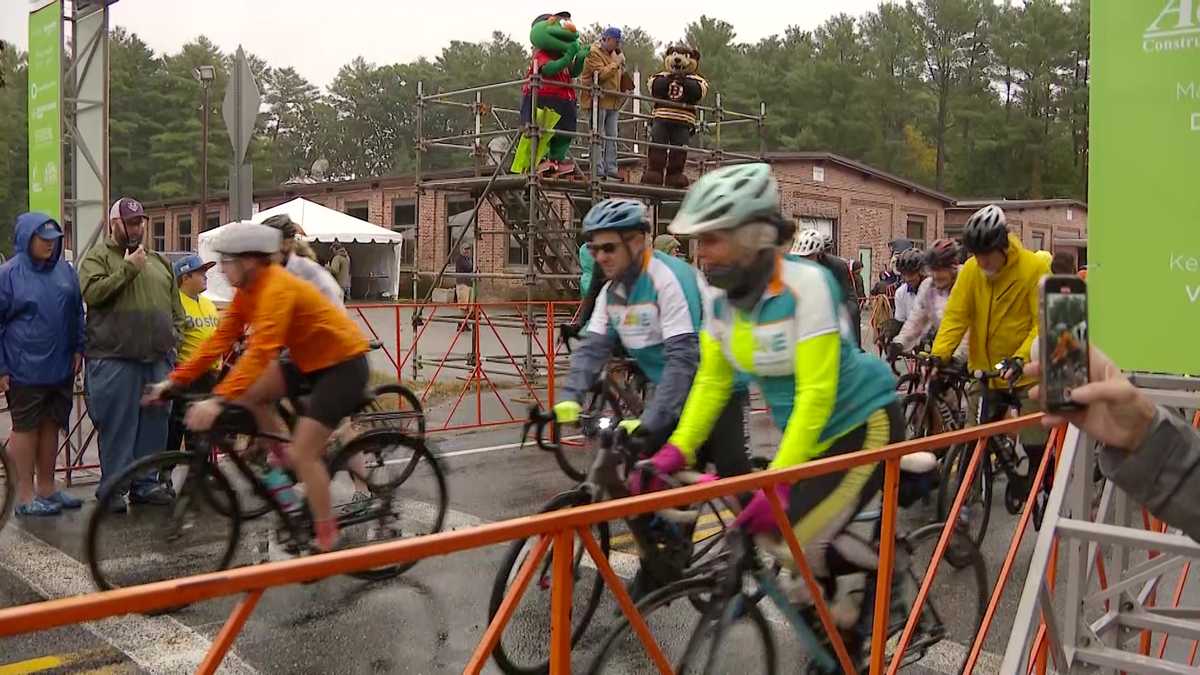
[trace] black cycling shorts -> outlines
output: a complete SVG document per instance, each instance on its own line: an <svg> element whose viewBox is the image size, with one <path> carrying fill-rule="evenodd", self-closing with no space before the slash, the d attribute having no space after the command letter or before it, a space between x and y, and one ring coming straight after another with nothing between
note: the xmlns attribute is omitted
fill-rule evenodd
<svg viewBox="0 0 1200 675"><path fill-rule="evenodd" d="M336 428L345 418L359 410L365 402L366 392L369 379L369 370L366 355L361 354L333 366L309 373L302 373L291 359L281 359L280 363L289 399L298 399L302 396L308 396L303 416L315 420L330 429Z"/></svg>

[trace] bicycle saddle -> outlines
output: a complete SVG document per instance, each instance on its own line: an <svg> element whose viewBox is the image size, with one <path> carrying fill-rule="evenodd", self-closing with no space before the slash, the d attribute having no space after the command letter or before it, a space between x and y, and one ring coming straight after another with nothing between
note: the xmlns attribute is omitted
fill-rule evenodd
<svg viewBox="0 0 1200 675"><path fill-rule="evenodd" d="M920 474L929 473L937 469L938 464L938 460L935 453L924 451L909 454L900 458L900 468L902 472L913 474Z"/></svg>

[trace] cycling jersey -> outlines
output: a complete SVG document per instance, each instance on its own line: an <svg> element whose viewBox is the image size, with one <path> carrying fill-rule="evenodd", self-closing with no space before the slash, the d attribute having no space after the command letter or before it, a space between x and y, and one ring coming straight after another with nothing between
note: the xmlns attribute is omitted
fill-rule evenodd
<svg viewBox="0 0 1200 675"><path fill-rule="evenodd" d="M252 327L244 352L227 375L214 389L214 394L229 399L235 399L249 388L284 348L288 348L292 360L303 374L320 371L366 353L368 349L367 340L347 314L324 297L316 287L274 264L265 267L250 286L237 289L232 302L221 316L216 332L198 347L190 359L176 368L169 378L178 385L186 385L207 371L212 362L226 353L245 332L247 327Z"/></svg>
<svg viewBox="0 0 1200 675"><path fill-rule="evenodd" d="M914 288L906 282L900 285L895 292L894 301L894 318L901 323L908 321L911 311L917 300L917 295L920 288Z"/></svg>
<svg viewBox="0 0 1200 675"><path fill-rule="evenodd" d="M841 291L840 296L848 309L852 331L852 341L855 346L861 346L861 311L855 285L852 279L853 275L847 262L840 257L828 254L822 254L812 261L826 269L837 283ZM783 254L786 260L797 261L809 259L793 254Z"/></svg>
<svg viewBox="0 0 1200 675"><path fill-rule="evenodd" d="M934 284L932 278L926 278L920 285L915 301L904 325L894 340L906 350L912 350L927 334L936 332L941 323L952 288L940 289ZM954 352L954 356L965 360L967 352L967 340L965 336Z"/></svg>
<svg viewBox="0 0 1200 675"><path fill-rule="evenodd" d="M849 318L836 282L826 269L809 261L777 259L775 274L754 310L750 314L734 308L722 292L714 292L705 313L705 327L700 336L701 362L680 422L670 440L691 461L696 448L704 441L734 387L736 371L747 373L758 385L783 436L772 469L799 464L821 455L841 436L865 423L872 413L896 401L895 379L886 364L855 347Z"/></svg>

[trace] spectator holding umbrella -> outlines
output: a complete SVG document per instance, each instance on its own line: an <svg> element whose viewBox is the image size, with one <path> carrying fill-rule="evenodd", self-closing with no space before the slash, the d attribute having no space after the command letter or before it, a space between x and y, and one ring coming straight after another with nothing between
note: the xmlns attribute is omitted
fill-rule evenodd
<svg viewBox="0 0 1200 675"><path fill-rule="evenodd" d="M0 388L6 395L14 428L8 447L16 464L17 492L17 516L50 516L60 514L63 508L79 508L82 502L55 487L55 464L60 430L68 428L73 392L73 381L81 363L84 346L84 311L78 282L69 264L63 260L62 228L45 213L24 213L16 219L14 256L0 267Z"/></svg>

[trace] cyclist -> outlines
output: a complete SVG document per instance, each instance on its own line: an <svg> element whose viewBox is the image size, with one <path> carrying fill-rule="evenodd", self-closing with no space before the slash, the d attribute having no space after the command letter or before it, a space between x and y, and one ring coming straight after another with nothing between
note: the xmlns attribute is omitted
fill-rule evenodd
<svg viewBox="0 0 1200 675"><path fill-rule="evenodd" d="M923 254L919 249L911 248L896 255L895 267L900 276L902 282L895 291L893 320L890 325L889 338L894 339L908 319L912 308L915 304L917 295L920 285L924 279L923 272Z"/></svg>
<svg viewBox="0 0 1200 675"><path fill-rule="evenodd" d="M846 305L851 321L854 345L861 348L861 316L857 295L849 267L845 260L832 254L833 238L813 229L807 229L799 232L795 237L789 257L793 259L804 258L820 265L828 270L840 287L840 296Z"/></svg>
<svg viewBox="0 0 1200 675"><path fill-rule="evenodd" d="M928 336L935 335L944 315L946 305L958 273L958 245L953 239L941 239L934 242L924 256L924 263L931 275L922 281L917 291L915 301L902 328L888 347L888 357L894 359L902 352L913 349ZM966 336L955 350L954 357L964 363L966 359Z"/></svg>
<svg viewBox="0 0 1200 675"><path fill-rule="evenodd" d="M280 252L281 231L265 225L243 221L225 226L213 246L220 255L221 270L237 292L220 319L217 331L196 349L191 358L173 371L167 381L155 385L146 399L160 399L173 389L183 387L201 375L249 329L246 350L213 391L214 397L191 405L184 422L193 431L209 430L228 401L250 408L259 424L268 429L275 402L311 385L308 408L298 420L286 453L297 476L305 483L308 502L313 517L317 548L327 552L335 547L339 532L330 505L329 476L322 459L327 441L334 428L360 404L368 382L367 340L351 319L310 284L286 272L273 258ZM277 358L284 348L290 352L290 361L284 364Z"/></svg>
<svg viewBox="0 0 1200 675"><path fill-rule="evenodd" d="M690 189L669 229L674 233L696 237L709 283L719 289L711 295L701 336L700 366L677 428L657 455L690 457L710 433L733 390L737 373L747 374L760 388L782 437L770 468L785 468L820 457L879 447L904 439L904 427L891 372L883 362L854 347L851 326L838 283L822 266L783 257L777 247L790 240L790 224L780 214L778 185L767 163L728 166L706 174ZM812 568L827 580L842 570L874 566L874 553L837 536L882 486L882 463L855 467L777 489ZM739 515L735 523L753 534L777 531L765 494L760 490Z"/></svg>
<svg viewBox="0 0 1200 675"><path fill-rule="evenodd" d="M605 283L604 275L595 275L595 261L586 242L580 246L578 255L581 271L580 284L581 304L575 319L563 327L563 338L568 339L577 337L588 324L593 313L596 301Z"/></svg>
<svg viewBox="0 0 1200 675"><path fill-rule="evenodd" d="M932 350L933 356L947 362L966 335L968 344L968 363L971 370L989 371L996 365L1009 358L1004 377L990 382L980 417L981 422L996 421L1012 408L1019 408L1023 413L1036 411L1039 407L1025 394L1035 379L1022 375L1023 365L1030 357L1030 351L1038 333L1038 283L1049 271L1049 259L1023 248L1017 236L1008 233L1004 211L994 204L980 209L969 218L964 229L963 244L972 256L961 268L948 299ZM1026 476L1031 476L1044 447L1046 432L1037 425L1021 432L1021 441L1030 460ZM1008 396L1007 385L1011 380L1017 387L1015 396Z"/></svg>

